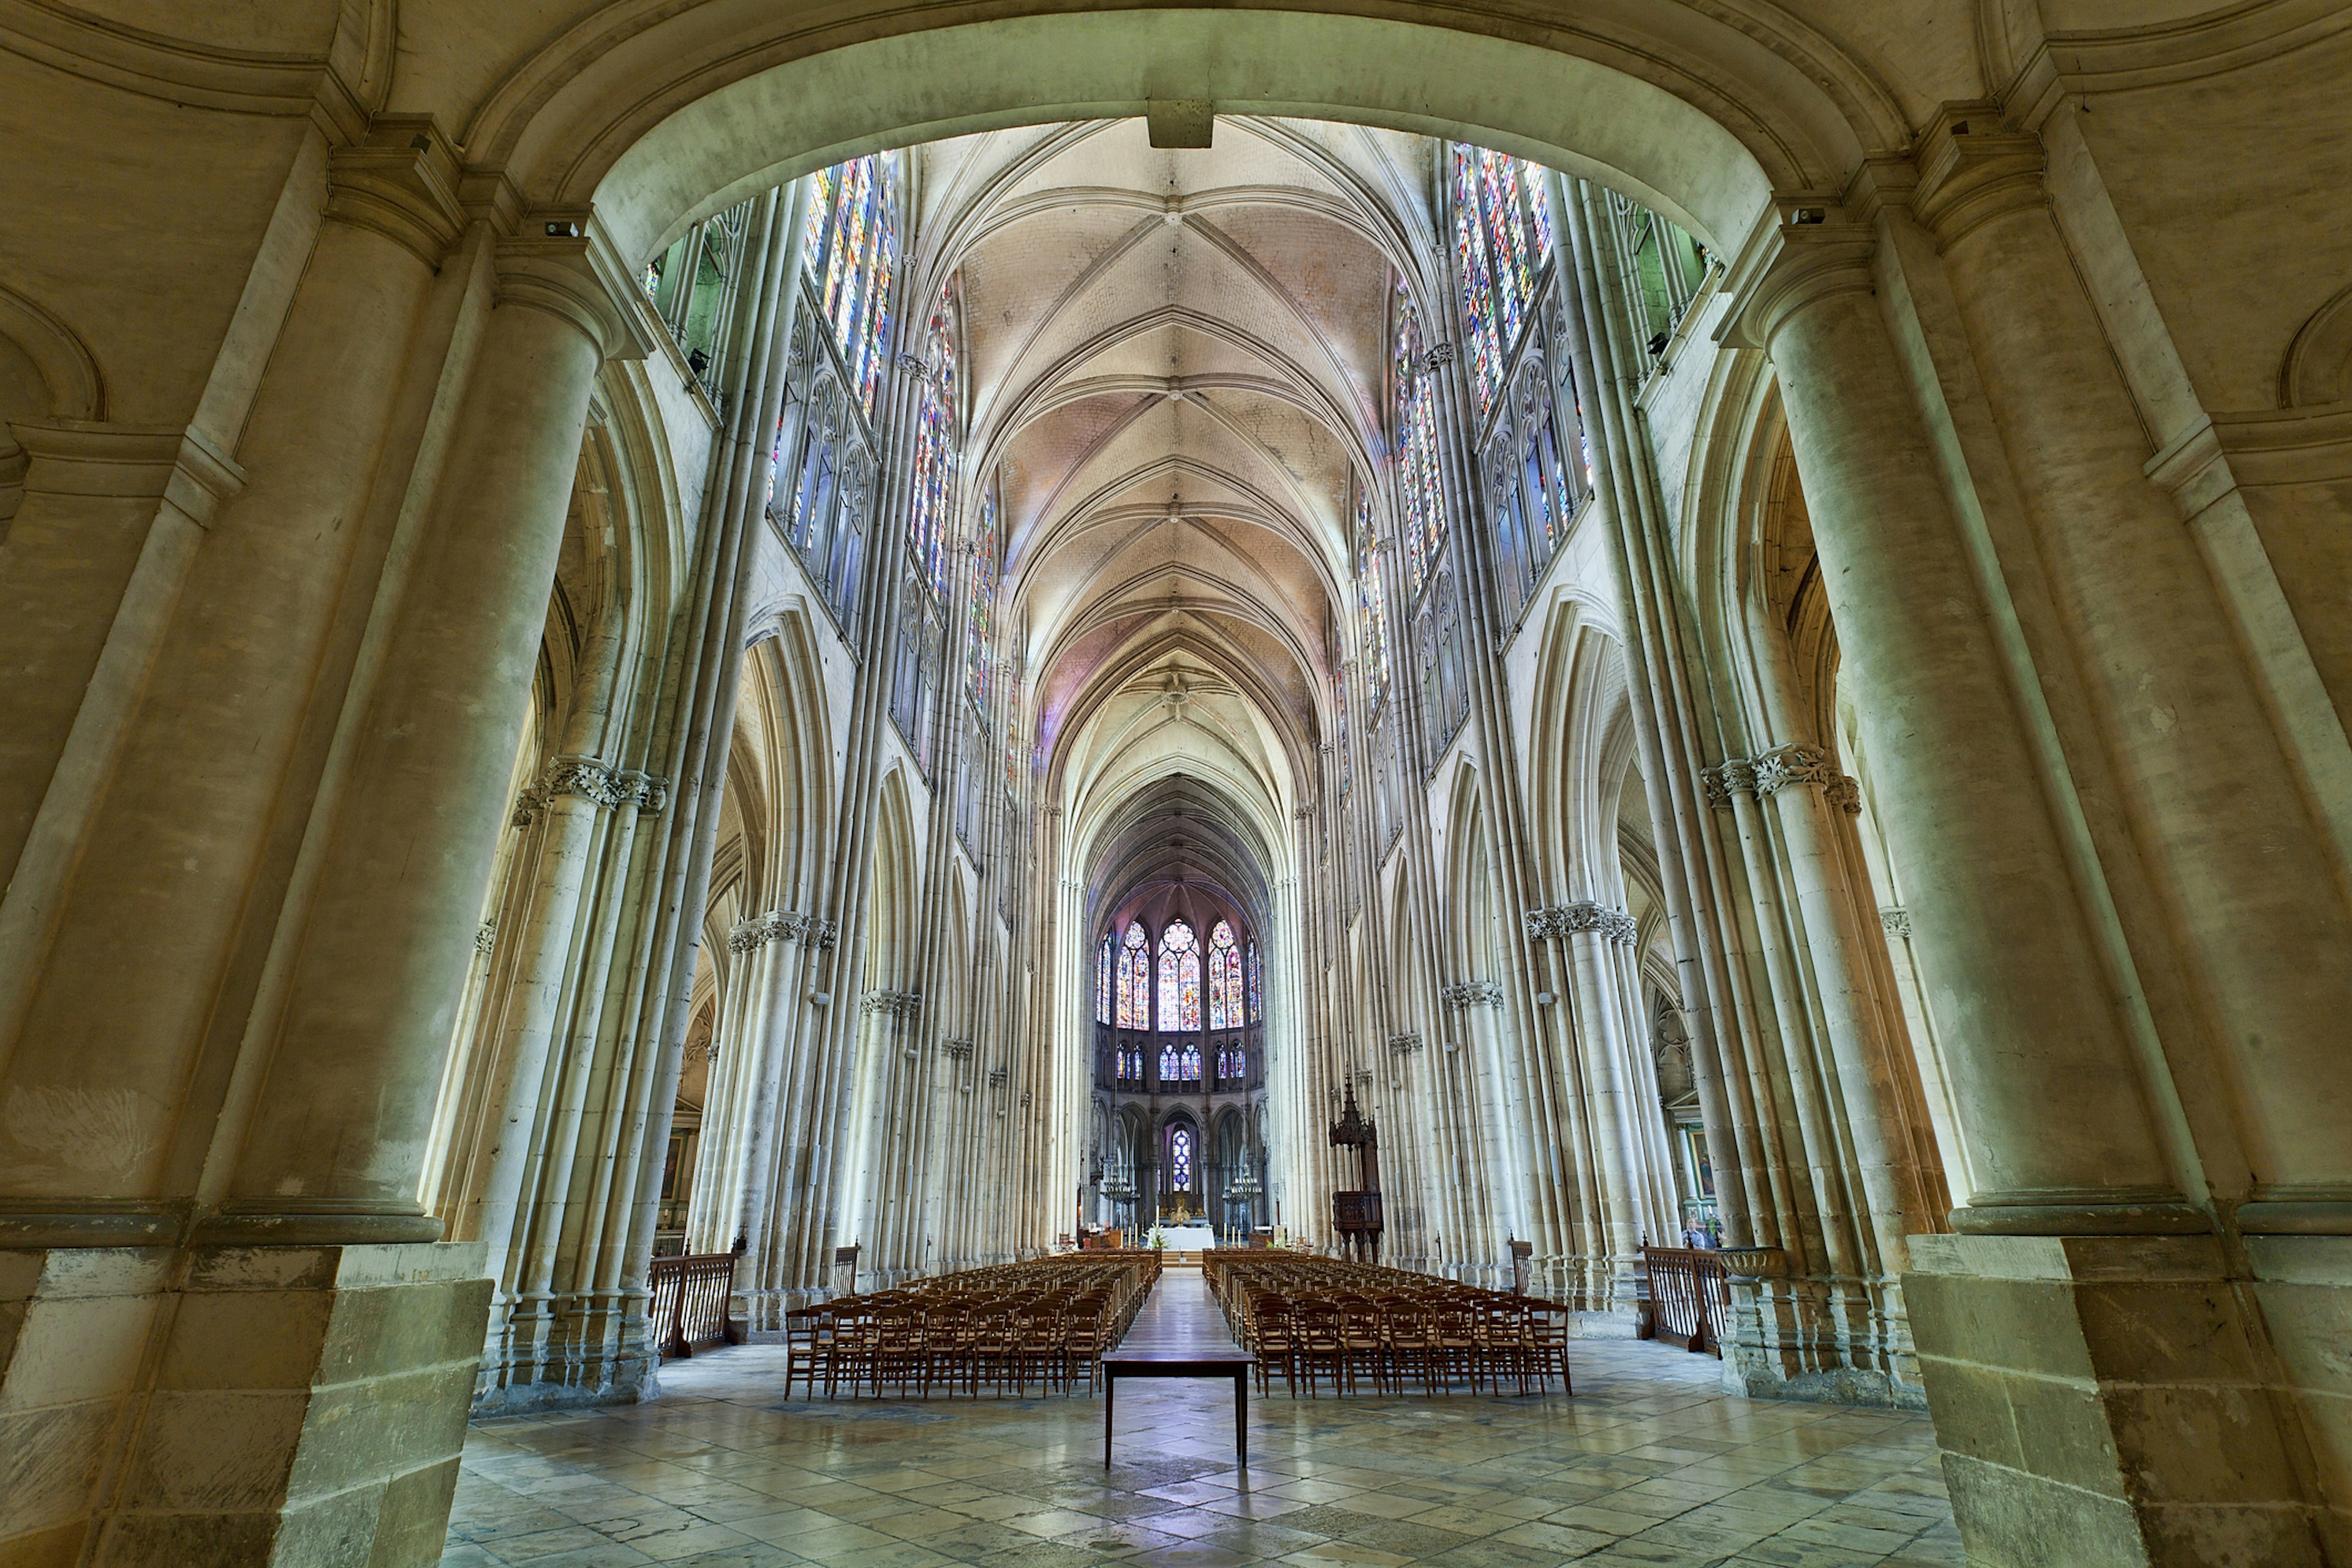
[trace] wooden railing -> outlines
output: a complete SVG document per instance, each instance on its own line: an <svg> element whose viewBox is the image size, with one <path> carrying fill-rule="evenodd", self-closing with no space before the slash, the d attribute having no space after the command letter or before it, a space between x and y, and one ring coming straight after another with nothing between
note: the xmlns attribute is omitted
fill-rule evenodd
<svg viewBox="0 0 2352 1568"><path fill-rule="evenodd" d="M1721 1357L1720 1335L1729 1318L1727 1279L1721 1255L1710 1249L1669 1248L1643 1246L1642 1249L1653 1307L1646 1336L1682 1344L1693 1352L1706 1352Z"/></svg>
<svg viewBox="0 0 2352 1568"><path fill-rule="evenodd" d="M649 1265L648 1284L651 1294L649 1317L662 1359L689 1358L696 1349L728 1342L727 1312L739 1252L655 1258Z"/></svg>

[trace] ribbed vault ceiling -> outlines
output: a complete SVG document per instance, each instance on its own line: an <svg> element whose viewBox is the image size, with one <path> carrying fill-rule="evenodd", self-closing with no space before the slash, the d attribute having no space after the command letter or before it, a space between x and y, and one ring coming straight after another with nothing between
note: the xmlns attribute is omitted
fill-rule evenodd
<svg viewBox="0 0 2352 1568"><path fill-rule="evenodd" d="M1068 809L1099 914L1146 887L1196 878L1238 909L1263 916L1269 862L1331 722L1335 643L1349 605L1349 478L1370 471L1380 450L1386 324L1394 276L1430 252L1429 142L1402 133L1316 122L1223 118L1210 150L1152 150L1142 121L1088 122L1002 132L931 144L923 151L920 279L961 279L973 474L1001 473L1007 551L1003 605L1058 795Z"/></svg>

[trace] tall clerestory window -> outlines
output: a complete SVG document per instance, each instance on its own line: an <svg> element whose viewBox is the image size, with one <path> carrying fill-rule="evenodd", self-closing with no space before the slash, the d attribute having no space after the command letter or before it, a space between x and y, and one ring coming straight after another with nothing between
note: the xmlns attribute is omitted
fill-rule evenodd
<svg viewBox="0 0 2352 1568"><path fill-rule="evenodd" d="M951 279L939 295L926 330L906 529L907 564L900 592L900 609L890 689L892 715L927 774L933 769L933 718L945 650L947 571L952 553L951 529L959 444L956 313Z"/></svg>
<svg viewBox="0 0 2352 1568"><path fill-rule="evenodd" d="M887 153L853 160L812 175L802 279L803 299L787 367L787 401L774 435L766 510L797 555L845 633L853 632L879 447L875 428L877 396L888 346L898 262L898 153Z"/></svg>
<svg viewBox="0 0 2352 1568"><path fill-rule="evenodd" d="M1511 353L1530 319L1540 274L1551 250L1552 226L1540 166L1486 149L1457 144L1452 150L1455 257L1464 309L1465 334L1471 347L1472 379L1482 416L1491 408L1504 385Z"/></svg>
<svg viewBox="0 0 2352 1568"><path fill-rule="evenodd" d="M1117 1026L1122 1029L1142 1030L1150 1028L1151 963L1147 934L1140 921L1131 921L1122 937L1118 961Z"/></svg>
<svg viewBox="0 0 2352 1568"><path fill-rule="evenodd" d="M1485 149L1456 145L1453 150L1452 212L1465 337L1471 346L1472 382L1477 396L1482 476L1494 541L1494 565L1505 624L1517 624L1541 574L1559 548L1588 487L1578 395L1556 321L1559 290L1551 265L1554 233L1541 166ZM1570 419L1580 421L1574 443L1562 438Z"/></svg>
<svg viewBox="0 0 2352 1568"><path fill-rule="evenodd" d="M1003 552L999 477L992 475L981 496L974 531L971 588L967 614L967 689L971 703L984 715L992 692L995 615Z"/></svg>
<svg viewBox="0 0 2352 1568"><path fill-rule="evenodd" d="M1209 1029L1213 1030L1240 1029L1246 1022L1242 954L1230 924L1220 919L1213 928L1208 949Z"/></svg>
<svg viewBox="0 0 2352 1568"><path fill-rule="evenodd" d="M1245 960L1248 1015L1253 1021L1263 1021L1263 977L1259 947L1254 939L1247 946Z"/></svg>
<svg viewBox="0 0 2352 1568"><path fill-rule="evenodd" d="M1097 1016L1098 1024L1107 1025L1112 1023L1114 1004L1114 957L1116 943L1113 936L1106 933L1099 945L1097 976Z"/></svg>
<svg viewBox="0 0 2352 1568"><path fill-rule="evenodd" d="M1201 1028L1202 957L1194 932L1186 921L1176 920L1164 930L1160 942L1158 980L1158 1028L1164 1032L1195 1032Z"/></svg>
<svg viewBox="0 0 2352 1568"><path fill-rule="evenodd" d="M892 284L899 252L897 225L899 156L895 151L853 160L814 174L804 250L810 272L817 281L819 309L845 361L848 390L866 418L872 420L889 336Z"/></svg>
<svg viewBox="0 0 2352 1568"><path fill-rule="evenodd" d="M1375 531L1370 492L1360 484L1355 512L1356 590L1363 711L1376 717L1386 697L1391 673L1387 610L1381 546Z"/></svg>
<svg viewBox="0 0 2352 1568"><path fill-rule="evenodd" d="M1392 437L1400 528L1405 542L1409 595L1417 597L1438 563L1447 532L1448 522L1438 456L1435 401L1421 316L1403 280L1399 279L1393 297L1391 370Z"/></svg>

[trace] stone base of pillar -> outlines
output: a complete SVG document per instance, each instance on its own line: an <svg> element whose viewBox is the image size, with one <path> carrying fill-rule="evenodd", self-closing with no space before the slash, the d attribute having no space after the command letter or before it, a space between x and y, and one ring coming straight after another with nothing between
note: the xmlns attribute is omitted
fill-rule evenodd
<svg viewBox="0 0 2352 1568"><path fill-rule="evenodd" d="M1913 1237L1906 1290L1957 1521L1972 1563L2162 1568L2224 1563L2315 1568L2326 1561L2295 1459L2303 1443L2288 1402L2264 1384L2263 1328L2252 1321L2242 1284L2227 1277L2221 1241L2209 1236L2102 1237L1935 1236Z"/></svg>
<svg viewBox="0 0 2352 1568"><path fill-rule="evenodd" d="M266 1563L280 1568L363 1563L373 1568L424 1568L440 1557L490 1290L480 1243L387 1246L47 1250L0 1253L0 1560L44 1563L219 1565Z"/></svg>
<svg viewBox="0 0 2352 1568"><path fill-rule="evenodd" d="M472 1414L479 1417L645 1402L658 1397L657 1360L645 1317L646 1298L642 1289L617 1301L600 1297L580 1303L564 1303L562 1310L520 1314L491 1336L476 1380Z"/></svg>
<svg viewBox="0 0 2352 1568"><path fill-rule="evenodd" d="M1925 1409L1927 1404L1897 1281L1734 1276L1727 1281L1732 1320L1721 1331L1725 1388L1749 1397L1799 1400L1878 1408Z"/></svg>

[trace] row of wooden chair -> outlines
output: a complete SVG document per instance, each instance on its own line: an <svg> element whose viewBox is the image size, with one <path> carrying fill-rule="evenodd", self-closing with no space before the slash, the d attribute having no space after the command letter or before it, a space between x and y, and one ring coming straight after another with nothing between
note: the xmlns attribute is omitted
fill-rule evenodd
<svg viewBox="0 0 2352 1568"><path fill-rule="evenodd" d="M1572 1393L1566 1310L1547 1301L1483 1290L1402 1270L1296 1256L1280 1259L1220 1258L1203 1265L1234 1336L1255 1354L1262 1393L1278 1372L1290 1394L1317 1396L1327 1384L1334 1394L1354 1394L1368 1380L1378 1393L1401 1393L1416 1382L1428 1396L1465 1383L1473 1392L1514 1384L1521 1394L1542 1392L1557 1378L1563 1392Z"/></svg>
<svg viewBox="0 0 2352 1568"><path fill-rule="evenodd" d="M899 1397L929 1398L936 1388L951 1396L959 1388L976 1397L983 1383L998 1393L1024 1396L1033 1382L1043 1391L1095 1387L1101 1355L1123 1336L1160 1269L1158 1253L1095 1253L1081 1258L1056 1257L916 1281L898 1289L838 1299L786 1314L787 1394L804 1382L809 1398L853 1396L895 1389Z"/></svg>

